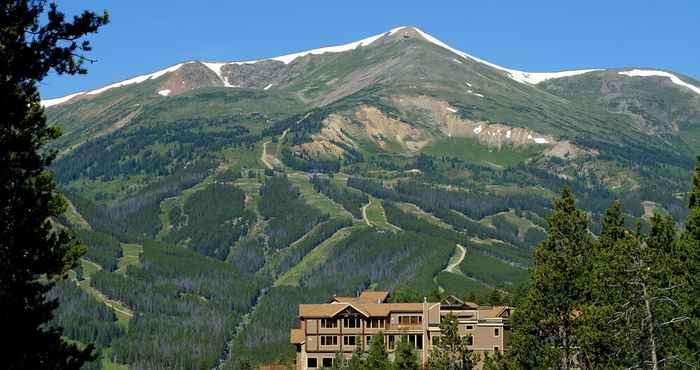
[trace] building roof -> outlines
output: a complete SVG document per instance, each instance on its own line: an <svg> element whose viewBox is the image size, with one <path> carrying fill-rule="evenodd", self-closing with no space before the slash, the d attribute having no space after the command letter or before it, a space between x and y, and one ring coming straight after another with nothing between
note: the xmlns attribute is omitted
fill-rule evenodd
<svg viewBox="0 0 700 370"><path fill-rule="evenodd" d="M359 302L345 303L336 302L328 304L299 304L299 317L332 318L349 308L354 310L366 317L386 317L392 312L423 312L423 303L363 303Z"/></svg>
<svg viewBox="0 0 700 370"><path fill-rule="evenodd" d="M481 308L478 310L479 314L479 319L495 319L508 317L510 313L510 307L504 306L494 306L487 308Z"/></svg>
<svg viewBox="0 0 700 370"><path fill-rule="evenodd" d="M291 329L290 336L290 340L292 344L303 344L305 340L305 335L303 330L301 329Z"/></svg>
<svg viewBox="0 0 700 370"><path fill-rule="evenodd" d="M382 303L386 302L386 301L389 296L389 292L385 291L370 291L366 290L360 294L359 299L361 302L374 303Z"/></svg>
<svg viewBox="0 0 700 370"><path fill-rule="evenodd" d="M447 298L441 303L385 303L390 293L383 291L365 291L357 297L336 296L327 304L299 304L299 316L310 318L334 318L344 312L353 311L358 313L365 317L386 317L393 313L403 313L422 312L425 304L431 309L436 305L441 305L444 312L454 311L459 312L478 312L478 319L482 320L509 317L510 307L502 306L490 306L482 307L470 302L464 302L453 296Z"/></svg>
<svg viewBox="0 0 700 370"><path fill-rule="evenodd" d="M332 300L329 301L329 303L385 303L389 296L389 292L383 291L372 291L366 290L361 293L358 297L342 296L334 296Z"/></svg>

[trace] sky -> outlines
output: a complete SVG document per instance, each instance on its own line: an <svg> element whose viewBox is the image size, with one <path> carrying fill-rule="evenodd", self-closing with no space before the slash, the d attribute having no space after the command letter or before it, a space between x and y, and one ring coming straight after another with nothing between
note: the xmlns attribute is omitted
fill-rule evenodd
<svg viewBox="0 0 700 370"><path fill-rule="evenodd" d="M92 89L189 60L232 61L256 59L351 42L401 26L415 26L459 50L502 66L530 72L546 72L573 69L616 67L640 67L672 70L700 81L700 1L696 0L594 0L440 1L324 0L271 1L93 0L88 1L64 0L57 3L70 17L85 9L109 11L112 22L90 38L94 49L88 56L98 61L88 66L89 74L84 76L49 76L40 83L39 88L43 98L60 97L74 92Z"/></svg>

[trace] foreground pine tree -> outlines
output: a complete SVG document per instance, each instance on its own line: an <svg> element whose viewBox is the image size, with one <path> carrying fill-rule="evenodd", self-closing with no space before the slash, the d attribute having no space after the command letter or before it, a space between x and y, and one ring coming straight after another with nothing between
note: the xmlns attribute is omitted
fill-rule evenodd
<svg viewBox="0 0 700 370"><path fill-rule="evenodd" d="M0 111L0 264L0 323L6 339L0 349L3 369L79 369L84 362L93 358L92 347L81 350L61 339L61 329L45 327L56 305L55 301L46 301L45 294L51 287L46 281L65 274L67 270L73 267L84 252L84 248L73 240L67 232L53 230L49 219L62 214L66 202L57 194L52 177L46 170L54 156L41 151L44 145L59 136L58 128L48 127L35 85L52 70L59 74L86 73L82 65L85 59L78 55L91 50L88 41L78 42L83 35L96 32L98 28L107 22L107 15L98 16L88 11L68 22L53 3L46 10L46 1L19 1L3 1L0 6L0 99L3 107Z"/></svg>
<svg viewBox="0 0 700 370"><path fill-rule="evenodd" d="M615 368L616 360L629 350L627 343L620 342L619 336L611 335L611 322L615 322L616 307L624 302L619 274L620 270L624 270L628 263L628 256L619 254L617 247L620 242L631 236L624 224L624 216L619 202L615 202L606 212L602 222L601 232L595 244L590 257L590 270L586 272L587 288L587 298L582 305L582 327L578 334L578 341L580 345L578 360L582 368Z"/></svg>
<svg viewBox="0 0 700 370"><path fill-rule="evenodd" d="M388 370L392 369L392 364L389 359L384 340L384 335L382 332L372 337L364 366L365 369Z"/></svg>
<svg viewBox="0 0 700 370"><path fill-rule="evenodd" d="M675 221L669 216L655 215L651 218L648 233L642 235L641 227L631 230L625 228L624 213L617 202L606 213L600 234L595 241L588 236L586 216L574 207L570 192L565 191L555 203L555 211L549 219L548 237L536 250L532 284L524 303L515 310L511 351L504 356L491 357L485 364L485 370L518 369L697 369L699 353L700 265L700 158L689 199L690 211L684 231L679 240Z"/></svg>
<svg viewBox="0 0 700 370"><path fill-rule="evenodd" d="M689 212L683 232L680 238L676 252L677 260L676 271L685 278L679 283L687 286L680 303L686 308L687 319L682 328L682 336L676 338L675 346L684 349L680 359L686 363L698 364L700 360L700 155L696 161L695 171L692 182L692 186L689 196Z"/></svg>
<svg viewBox="0 0 700 370"><path fill-rule="evenodd" d="M571 369L575 367L576 349L579 345L576 335L581 327L581 310L589 291L586 281L586 275L590 268L590 257L593 251L593 242L589 232L589 222L586 213L576 208L570 189L565 189L560 198L555 201L553 214L548 219L549 226L548 237L535 250L531 287L523 305L516 310L513 319L514 330L510 352L511 368L538 369Z"/></svg>
<svg viewBox="0 0 700 370"><path fill-rule="evenodd" d="M586 327L585 331L604 330L606 335L600 345L607 353L602 352L594 346L581 347L581 358L586 368L632 368L651 369L684 367L677 363L680 351L674 343L681 333L685 315L680 299L688 286L679 283L685 274L675 268L676 229L674 221L669 217L654 215L651 220L649 235L641 235L637 232L628 231L603 253L605 262L602 269L606 276L592 283L599 292L599 299L586 307L585 316L598 312L605 312L601 324L605 324L606 328Z"/></svg>
<svg viewBox="0 0 700 370"><path fill-rule="evenodd" d="M396 370L420 370L420 366L418 360L418 358L413 346L406 338L402 338L402 340L398 343L395 355L394 368Z"/></svg>

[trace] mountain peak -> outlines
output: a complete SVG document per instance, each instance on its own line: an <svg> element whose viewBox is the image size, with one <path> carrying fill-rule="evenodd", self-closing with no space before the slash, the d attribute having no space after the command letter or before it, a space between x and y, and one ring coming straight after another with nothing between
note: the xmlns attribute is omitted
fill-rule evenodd
<svg viewBox="0 0 700 370"><path fill-rule="evenodd" d="M165 75L177 71L184 65L191 63L200 63L214 73L220 81L217 86L234 87L223 74L226 67L236 65L240 66L247 65L252 65L263 62L282 63L287 66L301 58L313 55L320 55L330 53L343 53L372 45L385 38L392 37L414 38L423 40L446 50L461 58L480 63L500 71L510 78L521 83L533 85L551 79L573 76L598 70L596 69L576 70L551 73L533 73L520 71L503 67L473 56L450 46L442 41L414 26L397 27L383 33L375 35L356 41L340 45L323 47L274 57L243 61L218 62L196 61L182 63L148 74L142 75L90 91L76 93L65 97L43 100L42 104L46 107L62 104L69 101L73 98L85 95L95 95L114 88L118 88L160 78Z"/></svg>

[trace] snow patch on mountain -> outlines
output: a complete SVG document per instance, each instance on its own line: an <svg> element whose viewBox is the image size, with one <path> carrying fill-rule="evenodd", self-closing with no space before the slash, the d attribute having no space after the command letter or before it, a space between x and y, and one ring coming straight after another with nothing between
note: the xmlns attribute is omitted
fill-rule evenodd
<svg viewBox="0 0 700 370"><path fill-rule="evenodd" d="M182 66L192 62L186 62L171 66L167 68L148 74L141 75L122 81L105 86L104 87L86 92L79 92L59 98L41 100L41 106L48 107L57 105L68 101L77 96L84 95L96 95L111 89L141 83L152 79L156 79L168 73L176 71Z"/></svg>
<svg viewBox="0 0 700 370"><path fill-rule="evenodd" d="M233 87L223 75L222 72L222 67L230 63L210 62L200 62L215 73L223 83L225 87Z"/></svg>
<svg viewBox="0 0 700 370"><path fill-rule="evenodd" d="M239 62L231 62L235 64L252 64L267 60L272 60L279 61L285 64L289 64L298 58L310 55L318 55L328 53L337 53L354 50L360 47L369 45L386 35L390 35L406 27L398 27L384 33L368 37L364 39L346 44L315 49L279 56L271 58L247 61Z"/></svg>
<svg viewBox="0 0 700 370"><path fill-rule="evenodd" d="M513 71L521 74L520 78L524 79L524 81L533 84L537 84L551 79L555 79L574 76L597 71L602 71L602 69L585 69L583 70L574 70L558 72L554 72L548 73L546 72L540 73L523 72ZM517 80L514 76L513 78Z"/></svg>
<svg viewBox="0 0 700 370"><path fill-rule="evenodd" d="M685 87L693 91L698 94L700 94L700 87L695 86L684 81L675 75L671 73L663 71L655 70L647 70L633 69L635 70L625 71L619 72L619 74L631 77L665 77L670 79L674 84Z"/></svg>
<svg viewBox="0 0 700 370"><path fill-rule="evenodd" d="M175 65L153 73L137 76L133 78L119 82L94 90L90 91L85 94L92 95L99 94L110 89L120 87L141 83L145 81L158 78L168 73L176 71L181 67L188 63L182 63Z"/></svg>
<svg viewBox="0 0 700 370"><path fill-rule="evenodd" d="M414 28L423 38L432 43L465 58L473 60L491 67L505 72L514 80L523 83L536 84L551 79L573 76L601 70L599 69L571 70L572 71L552 72L536 73L519 71L503 67L473 56L451 47L438 39L416 28Z"/></svg>
<svg viewBox="0 0 700 370"><path fill-rule="evenodd" d="M272 83L268 84L263 90L267 90L271 88L273 85Z"/></svg>
<svg viewBox="0 0 700 370"><path fill-rule="evenodd" d="M171 90L169 89L166 89L158 91L158 94L164 96L168 96L171 92Z"/></svg>
<svg viewBox="0 0 700 370"><path fill-rule="evenodd" d="M75 97L86 94L84 93L86 92L76 92L78 93L71 94L63 97L51 99L42 100L40 103L44 108L50 107L56 105L61 104L70 100Z"/></svg>

